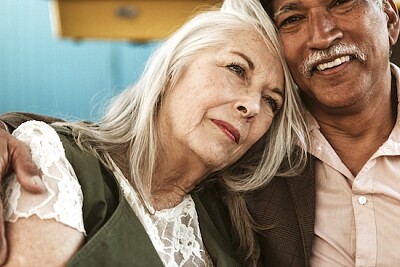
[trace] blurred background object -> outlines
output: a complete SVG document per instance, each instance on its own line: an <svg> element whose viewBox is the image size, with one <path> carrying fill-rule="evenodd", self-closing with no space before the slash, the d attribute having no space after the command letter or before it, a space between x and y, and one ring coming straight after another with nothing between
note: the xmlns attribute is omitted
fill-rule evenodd
<svg viewBox="0 0 400 267"><path fill-rule="evenodd" d="M33 112L69 119L97 120L101 105L114 94L137 80L149 55L162 41L154 37L148 40L134 41L130 38L106 38L98 37L76 38L54 35L57 31L55 8L53 0L0 0L0 112L18 111ZM121 11L125 16L130 16L129 10ZM132 2L109 0L109 2ZM66 0L64 1L78 2L78 0ZM95 12L87 17L96 16ZM97 2L93 0L85 2Z"/></svg>
<svg viewBox="0 0 400 267"><path fill-rule="evenodd" d="M54 0L54 17L53 22L56 26L56 31L59 36L78 39L89 38L118 39L136 41L147 41L163 39L179 27L190 17L197 11L215 6L223 1L221 0Z"/></svg>

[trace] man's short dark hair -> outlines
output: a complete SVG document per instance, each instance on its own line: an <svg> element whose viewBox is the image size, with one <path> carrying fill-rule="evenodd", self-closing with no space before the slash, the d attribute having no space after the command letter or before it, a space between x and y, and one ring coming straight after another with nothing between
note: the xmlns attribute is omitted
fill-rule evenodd
<svg viewBox="0 0 400 267"><path fill-rule="evenodd" d="M260 2L265 11L266 11L271 18L273 18L273 17L272 0L260 0Z"/></svg>

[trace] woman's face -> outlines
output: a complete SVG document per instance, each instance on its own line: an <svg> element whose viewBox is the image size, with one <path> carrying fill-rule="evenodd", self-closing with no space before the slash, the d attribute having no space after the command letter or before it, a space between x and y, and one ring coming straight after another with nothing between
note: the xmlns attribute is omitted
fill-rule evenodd
<svg viewBox="0 0 400 267"><path fill-rule="evenodd" d="M282 67L277 57L271 53L257 33L249 30L233 33L224 45L205 49L189 60L181 77L176 84L165 96L160 110L159 123L159 130L163 150L171 158L179 156L197 164L202 164L208 171L215 171L235 162L258 140L264 135L269 128L275 115L282 105L284 92L284 79Z"/></svg>

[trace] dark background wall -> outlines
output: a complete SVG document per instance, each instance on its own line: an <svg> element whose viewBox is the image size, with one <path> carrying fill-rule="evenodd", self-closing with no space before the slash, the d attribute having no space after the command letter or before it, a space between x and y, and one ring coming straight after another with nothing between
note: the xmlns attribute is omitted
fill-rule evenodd
<svg viewBox="0 0 400 267"><path fill-rule="evenodd" d="M397 65L400 66L400 40L399 40L396 45L392 47L392 50L391 61Z"/></svg>

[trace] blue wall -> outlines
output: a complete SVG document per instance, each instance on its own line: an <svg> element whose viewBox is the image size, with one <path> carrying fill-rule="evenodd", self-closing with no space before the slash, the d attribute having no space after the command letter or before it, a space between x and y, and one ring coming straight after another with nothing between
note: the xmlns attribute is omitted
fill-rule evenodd
<svg viewBox="0 0 400 267"><path fill-rule="evenodd" d="M139 76L146 60L158 43L136 44L124 42L102 41L77 41L61 39L52 35L49 12L49 0L0 0L0 113L11 111L20 111L40 113L70 119L79 119L96 120L96 107L107 98L135 81Z"/></svg>

